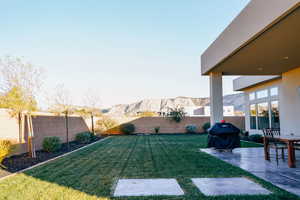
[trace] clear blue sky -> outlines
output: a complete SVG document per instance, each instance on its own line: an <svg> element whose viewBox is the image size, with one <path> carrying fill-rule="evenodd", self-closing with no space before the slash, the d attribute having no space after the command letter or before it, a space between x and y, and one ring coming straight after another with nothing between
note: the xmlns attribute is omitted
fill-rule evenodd
<svg viewBox="0 0 300 200"><path fill-rule="evenodd" d="M80 98L89 87L98 92L104 106L121 103L127 103L146 98L157 98L183 96L204 97L209 95L208 77L202 77L200 71L200 55L245 6L250 0L188 0L184 1L162 0L143 1L139 0L115 0L111 1L93 0L56 0L42 1L34 0L28 1L22 0L2 1L1 3L0 22L1 31L0 42L0 55L8 55L21 56L35 64L44 68L46 72L45 89L53 89L57 84L62 83L70 90L76 104L80 104ZM231 77L224 79L224 90L225 94L233 93Z"/></svg>

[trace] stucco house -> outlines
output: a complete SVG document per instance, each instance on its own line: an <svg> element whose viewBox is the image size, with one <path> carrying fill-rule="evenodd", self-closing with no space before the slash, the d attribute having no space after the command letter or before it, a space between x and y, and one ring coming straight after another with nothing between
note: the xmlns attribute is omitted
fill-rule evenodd
<svg viewBox="0 0 300 200"><path fill-rule="evenodd" d="M208 75L210 79L211 113L211 123L215 123L223 118L222 91L222 76L231 75L240 77L234 80L234 90L245 92L246 104L246 129L253 133L261 133L261 129L271 127L280 128L283 135L295 135L300 136L300 0L274 0L270 1L258 0L252 0L220 35L208 48L201 56L201 65L202 75Z"/></svg>

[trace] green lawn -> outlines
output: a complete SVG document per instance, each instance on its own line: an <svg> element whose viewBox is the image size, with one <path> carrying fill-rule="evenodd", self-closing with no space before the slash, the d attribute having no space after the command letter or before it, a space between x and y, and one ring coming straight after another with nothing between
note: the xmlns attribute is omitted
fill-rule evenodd
<svg viewBox="0 0 300 200"><path fill-rule="evenodd" d="M165 136L120 136L112 137L100 143L94 145L88 148L77 152L26 172L0 181L0 199L22 200L43 199L85 200L100 199L127 199L139 200L160 199L177 200L181 199L190 200L202 199L207 200L245 200L249 199L258 200L271 200L275 199L296 200L297 197L278 188L240 169L215 158L205 153L199 152L199 148L206 147L206 136L191 135ZM190 178L201 177L238 177L245 176L261 184L274 193L272 195L264 196L235 196L205 197L192 183ZM119 178L176 178L182 188L185 192L185 196L174 197L170 196L118 198L111 197L113 187ZM252 146L252 143L243 143L247 147Z"/></svg>

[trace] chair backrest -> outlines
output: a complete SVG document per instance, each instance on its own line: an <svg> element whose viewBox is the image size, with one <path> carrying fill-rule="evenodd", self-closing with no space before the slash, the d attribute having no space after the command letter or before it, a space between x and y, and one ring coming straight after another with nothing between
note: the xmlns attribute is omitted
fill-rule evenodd
<svg viewBox="0 0 300 200"><path fill-rule="evenodd" d="M276 143L277 143L277 140L273 137L279 137L280 135L280 129L265 128L264 130L263 128L263 133L265 137L269 137L269 142Z"/></svg>
<svg viewBox="0 0 300 200"><path fill-rule="evenodd" d="M264 128L263 131L263 135L266 137L272 137L273 139L274 136L272 130L273 129L268 128Z"/></svg>
<svg viewBox="0 0 300 200"><path fill-rule="evenodd" d="M273 136L280 136L280 129L276 128L272 128L274 129L271 129Z"/></svg>

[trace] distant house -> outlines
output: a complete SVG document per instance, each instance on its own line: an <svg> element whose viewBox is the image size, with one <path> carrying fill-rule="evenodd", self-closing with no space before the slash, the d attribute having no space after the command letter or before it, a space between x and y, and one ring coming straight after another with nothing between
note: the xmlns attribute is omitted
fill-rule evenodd
<svg viewBox="0 0 300 200"><path fill-rule="evenodd" d="M185 107L184 109L186 113L187 116L210 116L210 106L202 106L200 107ZM234 116L235 114L234 106L223 106L223 110L224 116Z"/></svg>

